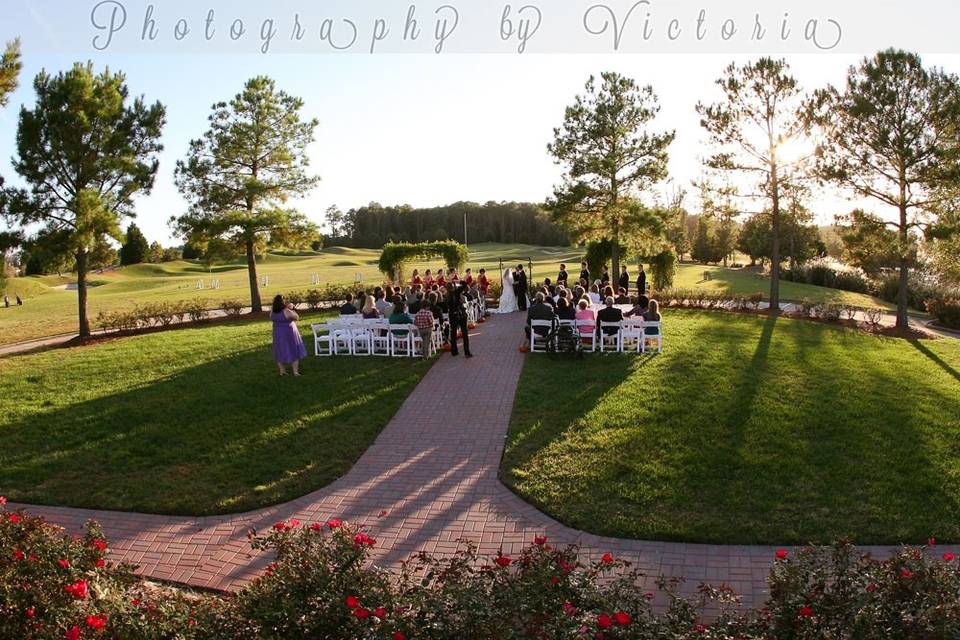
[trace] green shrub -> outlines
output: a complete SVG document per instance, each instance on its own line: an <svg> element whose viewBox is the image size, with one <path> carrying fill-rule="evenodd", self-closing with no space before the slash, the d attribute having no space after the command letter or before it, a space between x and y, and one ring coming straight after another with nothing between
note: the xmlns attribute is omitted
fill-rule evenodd
<svg viewBox="0 0 960 640"><path fill-rule="evenodd" d="M246 305L243 301L235 299L229 299L221 302L219 308L229 317L239 317L242 313Z"/></svg>
<svg viewBox="0 0 960 640"><path fill-rule="evenodd" d="M960 329L960 299L929 299L926 305L928 312L935 316L943 326L954 329Z"/></svg>

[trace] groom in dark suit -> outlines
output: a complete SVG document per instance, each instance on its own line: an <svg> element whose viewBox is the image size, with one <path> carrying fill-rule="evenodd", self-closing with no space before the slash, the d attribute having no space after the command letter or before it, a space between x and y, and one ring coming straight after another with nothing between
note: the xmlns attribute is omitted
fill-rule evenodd
<svg viewBox="0 0 960 640"><path fill-rule="evenodd" d="M528 288L527 277L524 271L523 264L517 266L517 269L514 274L514 291L517 297L518 307L520 311L527 311L527 296Z"/></svg>

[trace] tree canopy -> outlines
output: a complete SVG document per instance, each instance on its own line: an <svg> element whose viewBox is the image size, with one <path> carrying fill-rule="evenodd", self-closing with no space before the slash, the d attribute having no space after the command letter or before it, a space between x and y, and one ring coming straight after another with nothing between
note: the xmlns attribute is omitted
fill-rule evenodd
<svg viewBox="0 0 960 640"><path fill-rule="evenodd" d="M130 265L139 264L147 261L150 246L146 238L135 223L131 223L128 228L122 245L119 254L120 264L125 266Z"/></svg>
<svg viewBox="0 0 960 640"><path fill-rule="evenodd" d="M307 147L313 142L318 120L302 118L303 101L277 88L274 80L260 75L248 81L241 92L230 101L213 105L209 128L201 138L192 140L186 159L177 162L176 184L191 205L188 213L171 221L178 232L192 244L205 245L214 239L236 245L246 255L252 308L256 313L262 310L256 266L257 243L268 242L275 246L295 247L309 244L320 236L317 227L302 214L283 206L292 198L306 195L319 181L319 177L310 174Z"/></svg>

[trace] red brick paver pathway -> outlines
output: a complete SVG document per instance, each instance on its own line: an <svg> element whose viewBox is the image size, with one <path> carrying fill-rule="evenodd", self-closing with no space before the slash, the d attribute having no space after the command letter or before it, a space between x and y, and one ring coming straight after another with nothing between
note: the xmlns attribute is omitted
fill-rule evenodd
<svg viewBox="0 0 960 640"><path fill-rule="evenodd" d="M345 476L323 489L283 505L235 516L188 518L31 506L27 509L71 530L79 530L87 519L99 520L111 540L112 557L138 564L143 575L208 588L235 590L260 572L270 559L251 552L246 536L250 529L267 530L274 522L294 517L308 524L335 517L366 525L378 541L374 561L383 566L393 566L420 550L441 554L456 551L459 540L476 540L483 554L516 553L536 536L546 534L554 544L577 543L593 557L609 551L638 565L649 577L651 591L657 575L687 578L683 590L693 594L699 582L726 583L743 595L746 606L760 605L765 595L765 580L775 552L771 547L705 545L618 540L582 533L557 523L511 493L498 480L498 470L523 360L517 349L521 337L522 317L498 317L480 326L473 340L476 357L470 361L445 355L437 362L371 447ZM444 389L444 398L438 399L435 390Z"/></svg>

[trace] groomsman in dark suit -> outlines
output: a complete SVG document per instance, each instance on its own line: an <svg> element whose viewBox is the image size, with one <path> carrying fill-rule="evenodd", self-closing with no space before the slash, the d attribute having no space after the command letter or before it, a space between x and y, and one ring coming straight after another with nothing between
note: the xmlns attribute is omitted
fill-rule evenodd
<svg viewBox="0 0 960 640"><path fill-rule="evenodd" d="M561 264L560 269L557 280L557 284L560 285L567 286L568 280L568 273L565 264Z"/></svg>
<svg viewBox="0 0 960 640"><path fill-rule="evenodd" d="M640 269L637 280L638 296L646 296L646 281L647 277L642 263L639 268Z"/></svg>
<svg viewBox="0 0 960 640"><path fill-rule="evenodd" d="M514 278L514 289L517 299L519 311L526 311L528 306L527 302L528 286L527 276L525 274L523 265L522 264L517 267Z"/></svg>
<svg viewBox="0 0 960 640"><path fill-rule="evenodd" d="M580 276L581 284L587 288L589 288L592 284L590 279L591 275L586 262L582 262L581 267L581 271Z"/></svg>

